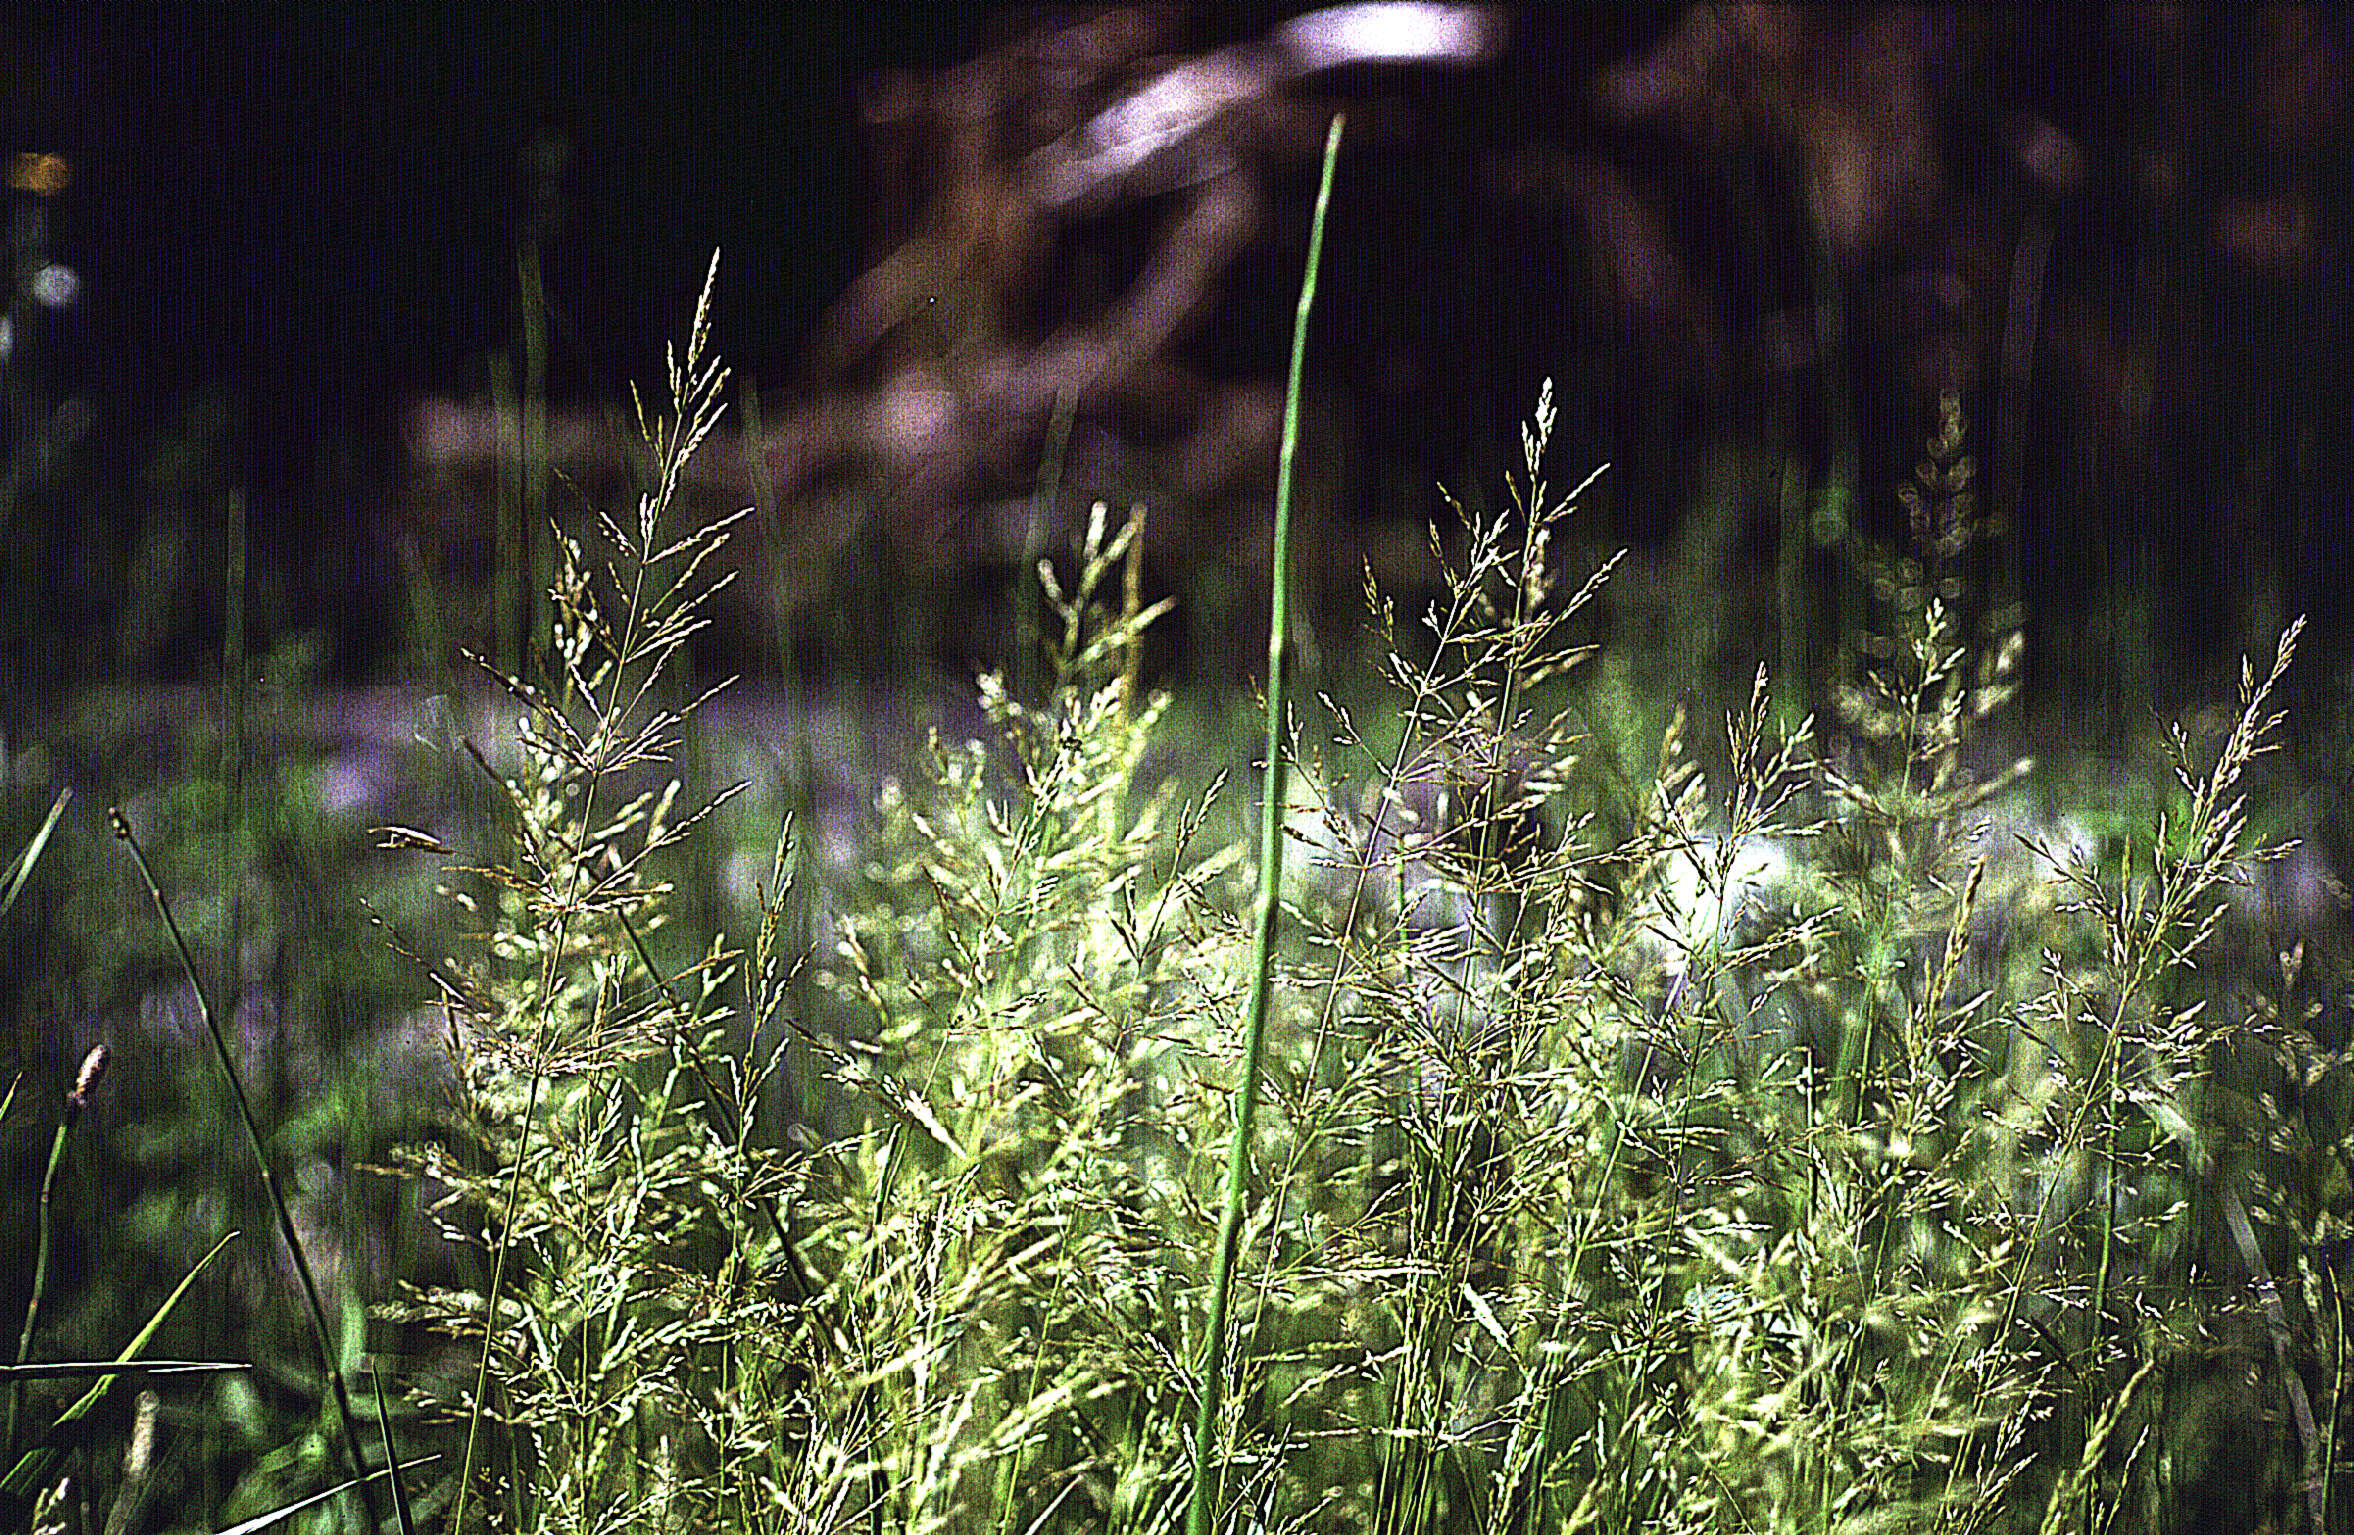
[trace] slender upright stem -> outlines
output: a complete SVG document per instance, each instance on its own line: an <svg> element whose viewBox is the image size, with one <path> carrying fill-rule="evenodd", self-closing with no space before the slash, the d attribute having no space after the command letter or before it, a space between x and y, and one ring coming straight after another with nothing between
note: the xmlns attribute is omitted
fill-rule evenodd
<svg viewBox="0 0 2354 1535"><path fill-rule="evenodd" d="M1294 330L1279 460L1272 562L1266 743L1261 828L1260 886L1256 901L1253 981L1246 1008L1243 1074L1239 1085L1202 1358L1189 1535L1209 1535L1224 1469L1217 1436L1223 1394L1229 1307L1248 1183L1249 1157L1259 1093L1278 919L1288 761L1285 752L1286 675L1290 659L1289 612L1292 480L1297 438L1302 362L1343 118L1336 117L1329 130Z"/></svg>
<svg viewBox="0 0 2354 1535"><path fill-rule="evenodd" d="M381 1527L356 1417L313 1270L292 1218L280 1181L270 1161L259 1124L219 1020L199 980L194 957L126 816L116 807L109 812L113 833L128 847L141 878L175 948L226 1079L248 1145L255 1157L260 1179L300 1285L322 1369L343 1430L343 1442L370 1530Z"/></svg>

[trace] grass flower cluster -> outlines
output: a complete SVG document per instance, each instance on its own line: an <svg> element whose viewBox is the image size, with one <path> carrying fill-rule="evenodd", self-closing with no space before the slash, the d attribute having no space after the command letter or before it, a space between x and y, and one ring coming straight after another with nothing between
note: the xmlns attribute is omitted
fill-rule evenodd
<svg viewBox="0 0 2354 1535"><path fill-rule="evenodd" d="M2016 651L1958 640L1933 568L1892 563L1880 590L1889 625L1830 722L1785 730L1763 673L1704 775L1697 726L1679 716L1639 774L1610 771L1578 702L1573 623L1608 575L1554 567L1574 498L1547 489L1552 406L1541 398L1507 502L1437 539L1451 581L1416 634L1370 591L1393 707L1283 710L1280 627L1270 743L1291 781L1262 805L1256 858L1227 785L1167 776L1169 701L1138 688L1135 530L1097 514L1078 552L1040 570L1054 682L1042 699L981 679L993 743L936 742L927 778L877 797L860 865L801 897L831 903L826 953L798 952L788 826L735 939L682 945L665 908L678 850L724 818L675 771L693 709L671 674L714 589L726 524L672 528L683 470L721 411L705 297L647 438L656 476L635 514L558 541L550 651L535 679L499 672L522 724L454 765L495 789L500 839L462 850L444 832L388 827L385 844L438 857L455 936L430 960L448 1043L446 1131L400 1161L470 1260L457 1283L411 1290L396 1316L464 1343L466 1368L405 1369L416 1416L343 1411L351 1471L393 1489L283 1514L453 1531L971 1532L2156 1530L2234 1454L2269 1469L2253 1496L2318 1530L2347 1528L2343 1434L2346 1062L2315 1034L2309 992L2218 993L2194 969L2249 858L2245 776L2271 739L2293 628L2207 757L2176 733L2177 803L2140 847L2056 849L1988 835L2017 775L1970 781L1961 745L2002 694ZM57 1450L11 1387L8 1509L61 1522ZM811 1061L819 1087L787 1127L765 1109L786 1059ZM1958 427L1933 450L1923 493L1952 500L1968 482ZM2248 1061L2290 1059L2291 1095ZM2298 1193L2283 1168L2336 1168Z"/></svg>
<svg viewBox="0 0 2354 1535"><path fill-rule="evenodd" d="M1298 770L1288 823L1300 857L1274 951L1229 1332L1216 1334L1214 1273L1262 870L1216 829L1225 796L1149 776L1167 700L1135 693L1130 657L1153 612L1117 600L1133 534L1096 519L1074 566L1044 569L1056 684L1041 704L982 680L998 743L939 743L927 785L886 791L818 984L829 1022L782 1015L781 852L752 952L658 970L656 854L688 821L656 785L607 810L630 760L659 758L679 716L630 712L700 593L680 582L649 604L591 596L699 559L711 534L664 535L657 492L600 586L568 545L559 692L524 687L513 862L476 868L487 958L448 988L472 1153L427 1160L489 1252L486 1287L432 1298L444 1324L480 1340L472 1476L421 1501L474 1499L497 1527L830 1530L1175 1530L1192 1504L1206 1357L1222 1376L1211 1527L1350 1530L2098 1528L2122 1494L2163 1497L2152 1393L2192 1346L2179 1283L2192 1199L2219 1154L2199 1099L2227 1030L2178 989L2244 849L2235 785L2264 744L2292 632L2207 769L2179 742L2186 802L2138 862L1992 849L1979 823L2010 780L1966 781L1959 746L2003 684L1962 647L1916 571L1905 625L1844 705L1830 765L1809 728L1777 737L1766 683L1729 723L1726 781L1706 782L1677 730L1634 803L1580 809L1582 745L1559 684L1580 657L1560 636L1603 577L1564 583L1546 558L1570 503L1542 483L1552 416L1541 401L1507 509L1466 520L1421 644L1391 644L1398 722L1378 743L1336 704L1329 743L1280 735ZM749 1107L781 1037L815 1056L829 1090L822 1134L763 1141ZM692 450L712 380L690 347L670 455ZM2024 939L1991 917L2052 889Z"/></svg>

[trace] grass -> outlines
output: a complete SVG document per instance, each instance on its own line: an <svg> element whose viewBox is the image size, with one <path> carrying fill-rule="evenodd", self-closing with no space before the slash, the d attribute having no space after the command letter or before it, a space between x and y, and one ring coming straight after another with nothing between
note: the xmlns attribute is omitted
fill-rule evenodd
<svg viewBox="0 0 2354 1535"><path fill-rule="evenodd" d="M707 334L708 287L647 437L654 478L635 512L558 535L538 667L490 664L512 727L450 732L448 815L381 833L396 858L435 861L438 896L385 917L432 992L445 1101L381 1160L446 1243L445 1260L372 1319L375 1390L330 1409L362 1361L303 1257L323 1226L284 1165L310 1163L240 1047L203 1011L260 1180L259 1212L289 1258L255 1282L308 1316L311 1382L277 1418L292 1450L251 1515L319 1529L869 1531L2173 1530L2200 1519L2343 1530L2349 1078L2334 984L2309 964L2203 971L2251 858L2246 785L2273 736L2293 627L2211 741L2171 738L2172 793L2151 821L2065 846L2018 817L2021 774L1970 779L1962 746L2005 693L2015 650L1954 635L1938 540L1857 576L1885 633L1857 641L1832 718L1794 723L1763 674L1720 738L1678 712L1659 730L1626 728L1572 633L1610 572L1557 569L1575 499L1547 488L1551 402L1540 399L1509 494L1440 538L1449 591L1416 625L1370 592L1388 700L1285 707L1280 643L1264 723L1269 796L1253 816L1224 783L1170 775L1172 701L1139 690L1133 528L1098 515L1077 553L1040 571L1043 693L981 679L993 744L935 741L927 775L876 795L857 856L811 889L792 825L769 819L744 920L730 936L682 932L674 902L691 843L759 823L757 790L695 798L678 766L699 701L674 675L716 587L727 524L677 526L683 471L727 397ZM132 1485L83 1452L104 1386L59 1409L30 1380L8 1444L8 1512L51 1528L103 1527L84 1488ZM158 1305L129 1345L54 1328L41 1282L17 1354L130 1361L174 1310ZM1959 417L1929 455L1916 522L1933 531L1967 524ZM823 1086L779 1123L779 1073L803 1059ZM8 894L37 890L54 815L11 868ZM158 859L157 906L193 874ZM89 1087L53 1131L61 1166ZM50 1271L46 1191L35 1268Z"/></svg>

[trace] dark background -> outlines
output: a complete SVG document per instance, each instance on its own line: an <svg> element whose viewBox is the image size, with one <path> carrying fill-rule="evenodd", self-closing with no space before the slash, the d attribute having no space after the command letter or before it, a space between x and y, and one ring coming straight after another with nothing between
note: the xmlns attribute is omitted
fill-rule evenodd
<svg viewBox="0 0 2354 1535"><path fill-rule="evenodd" d="M1437 512L1431 489L1493 482L1544 377L1563 397L1557 476L1611 462L1588 526L1597 546L1685 549L1705 500L1711 579L1770 584L1780 541L1811 524L1808 589L1834 592L1858 537L1903 546L1902 485L1951 390L1965 406L1981 476L1980 610L2016 600L2029 632L2032 702L2088 717L2161 709L2219 685L2299 611L2314 619L2296 695L2308 738L2333 731L2344 705L2340 533L2347 452L2345 24L2331 7L1833 7L1513 6L1506 54L1478 71L1340 70L1290 94L1377 123L1345 156L1311 368L1338 423L1340 541ZM657 371L713 248L725 250L716 342L739 373L802 401L822 392L803 347L852 279L884 252L861 89L900 70L921 94L957 66L1106 8L814 4L763 8L214 8L30 8L10 24L9 150L63 155L72 185L40 203L50 255L83 277L80 301L20 341L9 367L15 437L72 401L74 458L10 507L12 695L20 701L99 669L124 681L197 672L218 638L201 483L234 485L251 520L255 625L321 635L332 677L369 681L394 667L412 475L403 424L421 399L481 397L519 332L516 248L528 235L545 251L550 401L607 408ZM1277 378L1313 165L1267 150L1269 215L1183 348L1208 378ZM1262 33L1306 5L1164 7L1171 62ZM179 594L131 599L175 525ZM1103 238L1145 242L1161 210L1145 207ZM1826 529L1825 495L1845 486L1859 519Z"/></svg>

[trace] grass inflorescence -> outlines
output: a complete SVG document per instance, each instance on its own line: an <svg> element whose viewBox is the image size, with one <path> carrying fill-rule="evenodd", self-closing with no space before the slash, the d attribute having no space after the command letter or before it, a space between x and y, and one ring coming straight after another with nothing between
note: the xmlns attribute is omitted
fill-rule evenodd
<svg viewBox="0 0 2354 1535"><path fill-rule="evenodd" d="M979 680L993 742L934 741L926 774L875 795L856 862L795 893L819 866L772 825L741 934L683 938L669 906L680 851L743 809L690 795L676 766L697 707L674 673L717 585L728 523L675 527L685 467L722 411L705 293L646 440L655 477L633 514L555 537L544 660L486 664L519 711L506 738L454 739L449 763L492 803L477 833L388 827L384 846L439 858L446 941L402 931L433 977L446 1049L444 1123L397 1159L465 1260L391 1311L465 1348L464 1369L377 1356L412 1408L360 1425L321 1300L307 1301L352 1475L403 1465L388 1497L284 1510L427 1529L847 1532L2162 1530L2231 1457L2263 1449L2248 1506L2343 1530L2344 1054L2327 1045L2301 954L2271 990L2233 989L2199 972L2254 856L2244 796L2298 632L2244 686L2216 745L2172 738L2178 794L2141 841L2042 838L2018 811L2024 767L1973 778L1963 745L2008 689L2018 652L2002 633L1959 636L1943 576L1969 475L1958 414L1932 449L1916 515L1929 553L1870 573L1882 634L1857 647L1832 719L1792 722L1763 673L1718 736L1680 712L1650 740L1599 739L1573 625L1611 573L1557 568L1577 496L1548 488L1553 406L1541 396L1504 502L1434 536L1448 590L1415 624L1368 590L1388 701L1287 706L1277 607L1258 820L1224 782L1170 774L1172 701L1141 689L1137 527L1098 509L1078 547L1038 565L1044 688ZM9 1496L54 1508L57 1454L11 1380ZM777 1075L791 1056L818 1082L780 1123ZM36 1364L39 1315L25 1317L15 1357ZM313 1286L284 1200L280 1236Z"/></svg>
<svg viewBox="0 0 2354 1535"><path fill-rule="evenodd" d="M661 729L629 725L619 678L652 654L567 579L563 690L518 688L534 719L509 789L523 862L489 866L490 959L449 992L478 1169L435 1163L496 1253L489 1286L437 1301L486 1361L464 1408L497 1436L476 1470L498 1524L807 1530L1152 1530L1209 1529L2094 1528L2119 1496L2164 1497L2158 1394L2187 1382L2186 1200L2222 1166L2199 1100L2230 1029L2178 987L2246 853L2235 788L2265 744L2293 630L2207 767L2178 742L2186 802L2147 849L2109 862L1993 841L1985 825L2018 773L1971 781L1960 747L2002 695L2015 650L1960 645L1931 575L1896 561L1881 580L1890 623L1829 732L1778 732L1765 678L1727 723L1722 782L1704 779L1679 718L1626 803L1600 805L1563 680L1584 656L1560 636L1608 571L1564 579L1549 557L1573 501L1545 489L1552 411L1541 400L1512 496L1441 543L1454 572L1377 731L1331 703L1332 738L1310 750L1287 715L1269 735L1299 786L1273 803L1304 873L1226 840L1223 786L1191 793L1148 772L1168 701L1138 696L1130 657L1154 613L1119 595L1132 538L1099 511L1074 566L1041 568L1054 683L1042 705L982 679L998 745L939 743L926 786L887 788L817 985L827 1018L777 1017L782 855L749 962L718 951L674 977L649 958L671 802L656 790L602 812L600 749L654 756ZM831 1091L822 1135L763 1142L749 1108L776 1023L817 1059ZM617 591L664 545L657 491L638 530L609 530ZM1254 1070L1265 1096L1238 1152L1233 1091Z"/></svg>

